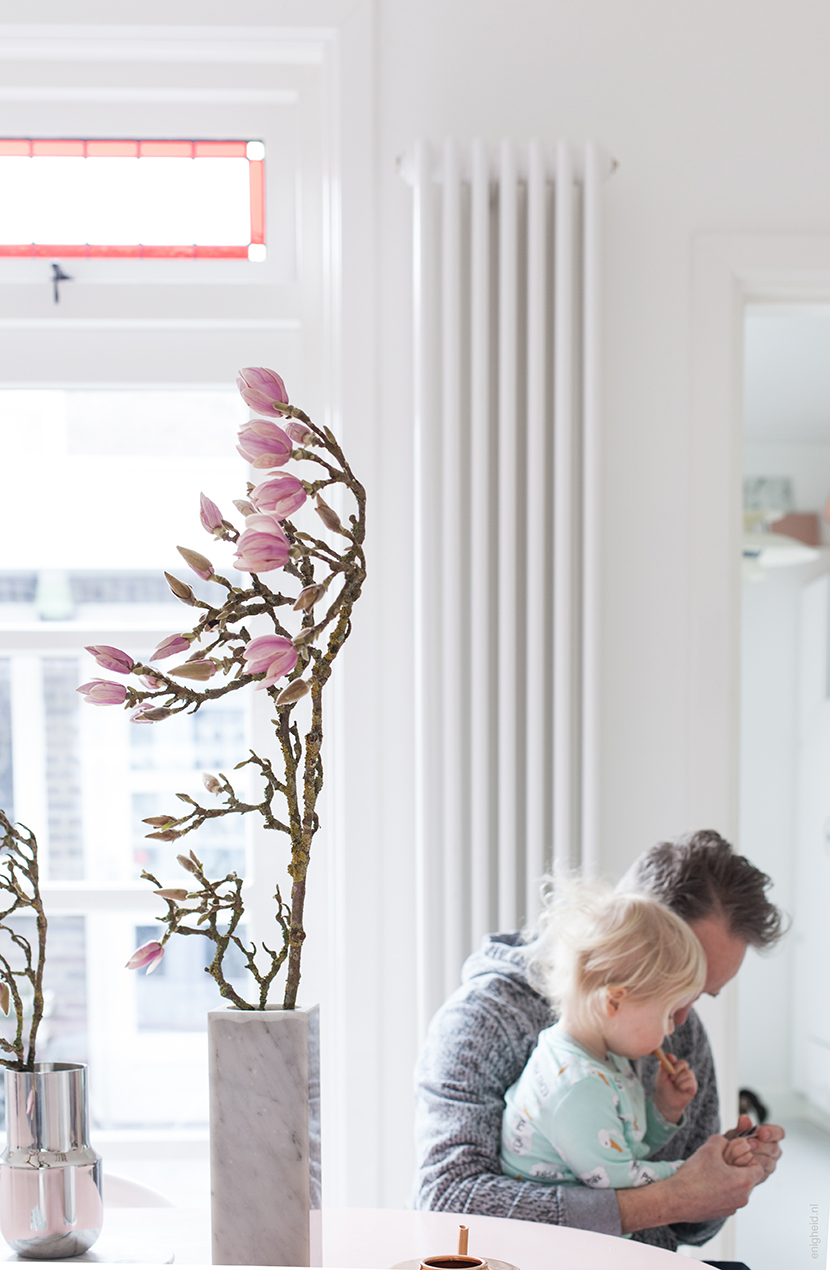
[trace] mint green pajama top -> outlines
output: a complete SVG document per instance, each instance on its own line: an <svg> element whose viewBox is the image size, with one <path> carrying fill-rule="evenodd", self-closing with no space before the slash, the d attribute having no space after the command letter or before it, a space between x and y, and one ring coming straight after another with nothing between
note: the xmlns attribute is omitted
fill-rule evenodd
<svg viewBox="0 0 830 1270"><path fill-rule="evenodd" d="M643 1185L670 1177L684 1161L648 1161L648 1156L668 1141L684 1121L676 1125L665 1120L646 1093L629 1060L609 1052L601 1062L569 1036L558 1023L540 1032L537 1046L518 1080L506 1091L502 1130L501 1165L505 1175L520 1180L553 1185L583 1184L596 1188L624 1189Z"/></svg>

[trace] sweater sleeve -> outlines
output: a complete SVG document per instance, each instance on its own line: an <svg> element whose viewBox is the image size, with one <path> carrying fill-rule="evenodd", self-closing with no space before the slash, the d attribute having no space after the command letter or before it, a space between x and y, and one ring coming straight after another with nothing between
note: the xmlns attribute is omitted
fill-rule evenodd
<svg viewBox="0 0 830 1270"><path fill-rule="evenodd" d="M557 1104L554 1120L547 1124L543 1113L535 1113L533 1132L540 1133L555 1145L556 1150L571 1170L586 1186L601 1189L626 1189L665 1179L673 1175L679 1162L647 1161L635 1158L613 1100L613 1091L607 1082L588 1076L577 1081Z"/></svg>
<svg viewBox="0 0 830 1270"><path fill-rule="evenodd" d="M578 1186L553 1186L530 1182L519 1182L502 1175L500 1163L501 1129L505 1090L518 1079L542 1029L551 1022L547 1005L525 985L501 977L492 983L459 990L439 1011L430 1026L417 1069L416 1110L416 1144L418 1167L414 1207L504 1217L569 1226L620 1236L620 1215L614 1192Z"/></svg>

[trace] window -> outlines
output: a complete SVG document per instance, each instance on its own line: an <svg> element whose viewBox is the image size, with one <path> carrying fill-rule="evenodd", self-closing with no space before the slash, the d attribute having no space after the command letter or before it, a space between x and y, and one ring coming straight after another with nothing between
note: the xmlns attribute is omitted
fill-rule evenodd
<svg viewBox="0 0 830 1270"><path fill-rule="evenodd" d="M237 426L248 415L235 390L48 390L0 391L0 462L4 475L4 540L0 547L0 791L6 813L32 827L38 835L50 927L47 967L47 1012L39 1053L44 1060L88 1059L92 1067L93 1114L98 1128L192 1128L207 1122L205 1012L223 1003L205 969L212 955L205 940L175 939L163 964L150 976L123 969L132 950L159 930L153 919L164 908L140 873L146 867L165 883L183 883L174 845L146 839L143 817L176 809L176 793L204 794L202 771L229 771L248 752L250 694L233 695L156 726L132 725L122 709L86 706L75 689L90 677L108 677L84 650L84 645L108 641L146 659L162 637L191 625L192 611L173 599L162 570L190 576L174 549L176 541L212 552L197 515L202 488L233 518L232 498L244 491L244 465L232 458ZM203 827L190 843L214 874L234 870L252 881L254 870L246 822L233 816ZM233 778L243 791L247 775L239 771ZM206 598L212 584L195 584Z"/></svg>
<svg viewBox="0 0 830 1270"><path fill-rule="evenodd" d="M0 785L16 796L15 811L43 831L53 861L46 902L53 935L66 923L61 958L50 955L50 975L67 966L67 980L52 979L48 1045L72 1057L83 1034L89 1046L96 1141L106 1154L139 1140L168 1157L203 1151L207 1082L206 1039L179 1011L180 1032L165 1030L173 978L185 975L194 998L211 987L193 938L171 953L167 981L121 969L143 930L154 928L159 904L138 876L141 852L164 846L143 838L137 811L201 780L195 765L211 738L185 735L176 771L163 789L155 745L168 744L160 729L152 742L117 709L94 709L74 699L69 661L79 662L77 683L104 672L87 660L83 645L108 642L136 651L187 625L189 612L167 595L160 569L185 572L174 550L177 541L212 554L195 510L201 488L234 517L228 499L244 494L244 469L233 453L233 432L244 411L231 387L240 365L273 365L314 418L336 423L338 231L339 206L337 44L329 31L213 28L61 28L57 36L60 74L52 74L55 45L40 24L22 44L4 39L4 57L20 54L26 63L0 100L0 138L261 141L265 157L245 156L263 173L266 259L253 265L244 248L255 236L249 223L236 257L75 256L67 260L55 305L49 255L0 256L0 453L4 467L0 547ZM198 848L246 856L249 927L255 938L272 918L272 881L284 873L275 845L254 831ZM324 1000L339 911L328 890L332 873L324 837L317 849L319 879L303 978L307 999ZM259 694L244 694L244 733L255 747L274 734ZM67 751L44 737L58 724L58 699L67 707L61 727L77 730L77 763L57 773ZM125 167L154 161L172 172L175 156L112 157ZM62 552L64 517L74 524L73 551ZM98 774L98 759L120 769L119 784ZM61 508L49 532L34 511ZM191 160L224 172L231 158ZM91 168L108 160L100 155L72 161ZM240 720L227 721L236 751ZM341 1025L331 1013L326 1045ZM66 814L55 815L59 797L68 799Z"/></svg>
<svg viewBox="0 0 830 1270"><path fill-rule="evenodd" d="M265 260L264 146L261 141L85 139L34 139L0 138L0 256L23 257L63 256L93 258L246 258L256 261Z"/></svg>

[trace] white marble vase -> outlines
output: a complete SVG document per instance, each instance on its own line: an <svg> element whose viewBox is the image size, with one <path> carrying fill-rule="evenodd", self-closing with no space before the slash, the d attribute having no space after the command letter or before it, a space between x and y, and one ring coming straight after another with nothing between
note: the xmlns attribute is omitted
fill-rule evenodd
<svg viewBox="0 0 830 1270"><path fill-rule="evenodd" d="M275 1006L262 1011L223 1009L208 1012L212 1231L212 1258L214 1265L315 1266L321 1265L321 1188L319 1076L319 1008L314 1006L287 1011Z"/></svg>

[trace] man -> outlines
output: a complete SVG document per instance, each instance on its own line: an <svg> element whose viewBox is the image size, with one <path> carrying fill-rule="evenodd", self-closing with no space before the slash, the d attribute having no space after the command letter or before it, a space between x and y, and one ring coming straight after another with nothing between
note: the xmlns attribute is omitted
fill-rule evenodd
<svg viewBox="0 0 830 1270"><path fill-rule="evenodd" d="M706 1032L692 1008L678 1013L670 1047L676 1057L687 1060L698 1080L698 1092L686 1112L686 1122L654 1158L687 1160L672 1177L644 1187L616 1191L579 1186L549 1186L512 1180L501 1173L499 1159L504 1093L520 1075L541 1031L555 1020L549 1004L527 981L534 948L517 934L488 936L482 948L465 963L462 985L432 1019L417 1071L416 1141L419 1159L415 1207L534 1220L621 1235L673 1250L681 1243L703 1244L717 1232L725 1218L747 1203L751 1190L775 1169L784 1132L779 1126L765 1124L751 1141L756 1163L743 1169L723 1163L715 1074ZM661 843L643 854L620 882L617 889L643 891L661 900L687 921L703 946L709 967L704 992L714 996L737 974L748 946L770 948L782 934L781 915L765 896L771 880L713 831L701 831L673 842ZM656 1059L640 1060L640 1076L649 1095L654 1087ZM729 1136L752 1123L743 1116Z"/></svg>

